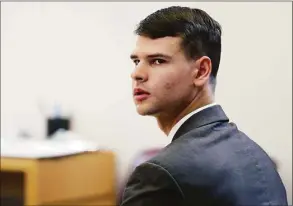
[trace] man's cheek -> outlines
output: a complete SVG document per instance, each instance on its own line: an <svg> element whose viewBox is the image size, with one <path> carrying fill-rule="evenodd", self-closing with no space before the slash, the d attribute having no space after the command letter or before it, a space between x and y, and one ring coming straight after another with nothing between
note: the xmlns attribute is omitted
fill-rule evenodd
<svg viewBox="0 0 293 206"><path fill-rule="evenodd" d="M175 83L173 82L166 82L164 85L164 89L168 91L172 90L174 87Z"/></svg>

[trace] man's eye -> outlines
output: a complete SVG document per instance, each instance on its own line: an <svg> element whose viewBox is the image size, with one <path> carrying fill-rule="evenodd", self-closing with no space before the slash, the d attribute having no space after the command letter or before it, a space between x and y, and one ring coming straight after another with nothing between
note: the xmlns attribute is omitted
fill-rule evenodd
<svg viewBox="0 0 293 206"><path fill-rule="evenodd" d="M165 63L166 61L162 59L154 59L153 61L152 59L152 64L159 65Z"/></svg>

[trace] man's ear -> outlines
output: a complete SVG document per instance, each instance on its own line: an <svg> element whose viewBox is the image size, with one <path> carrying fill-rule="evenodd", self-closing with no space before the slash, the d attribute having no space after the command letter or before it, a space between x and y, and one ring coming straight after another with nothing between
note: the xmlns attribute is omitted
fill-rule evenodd
<svg viewBox="0 0 293 206"><path fill-rule="evenodd" d="M212 64L210 58L206 56L202 56L201 58L197 59L194 63L194 77L193 81L195 86L199 87L204 85L209 82L209 78L212 70Z"/></svg>

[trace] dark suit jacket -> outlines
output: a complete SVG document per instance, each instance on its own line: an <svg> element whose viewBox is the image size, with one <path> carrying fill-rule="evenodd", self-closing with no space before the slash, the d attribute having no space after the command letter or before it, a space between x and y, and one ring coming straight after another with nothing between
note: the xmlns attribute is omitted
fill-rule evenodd
<svg viewBox="0 0 293 206"><path fill-rule="evenodd" d="M220 106L217 105L206 109L195 114L184 123L179 129L175 135L171 143L165 148L155 157L137 167L130 178L124 191L122 206L233 206L244 206L277 205L275 206L287 205L286 191L279 175L274 166L274 164L267 154L259 146L243 133L237 129L236 125L230 122Z"/></svg>

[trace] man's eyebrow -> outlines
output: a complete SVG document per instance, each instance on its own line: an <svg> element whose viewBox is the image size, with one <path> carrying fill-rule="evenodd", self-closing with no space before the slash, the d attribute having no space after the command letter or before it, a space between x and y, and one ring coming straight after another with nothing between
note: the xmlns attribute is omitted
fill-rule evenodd
<svg viewBox="0 0 293 206"><path fill-rule="evenodd" d="M147 54L147 58L162 58L171 59L172 57L168 55L160 53L157 53L148 55ZM138 59L138 55L133 54L129 56L131 57L129 58L134 59Z"/></svg>
<svg viewBox="0 0 293 206"><path fill-rule="evenodd" d="M138 59L138 56L134 54L131 54L130 57L130 59Z"/></svg>
<svg viewBox="0 0 293 206"><path fill-rule="evenodd" d="M154 53L156 54L147 55L148 58L163 58L170 59L173 58L169 55L164 54L160 53Z"/></svg>

